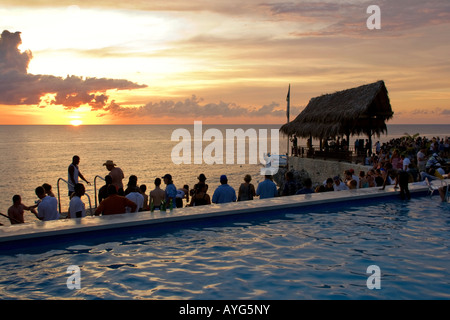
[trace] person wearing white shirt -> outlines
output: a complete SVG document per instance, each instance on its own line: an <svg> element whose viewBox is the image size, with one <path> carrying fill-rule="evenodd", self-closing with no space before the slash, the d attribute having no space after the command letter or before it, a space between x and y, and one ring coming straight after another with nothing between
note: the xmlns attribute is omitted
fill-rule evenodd
<svg viewBox="0 0 450 320"><path fill-rule="evenodd" d="M135 211L133 212L138 212L143 209L144 202L144 198L142 194L137 190L136 190L127 194L125 197L130 200L134 202L137 206ZM130 207L126 207L126 212L129 213L131 212L131 208Z"/></svg>
<svg viewBox="0 0 450 320"><path fill-rule="evenodd" d="M401 158L403 161L403 170L406 171L408 170L409 166L409 165L411 162L409 158L403 155L402 154Z"/></svg>
<svg viewBox="0 0 450 320"><path fill-rule="evenodd" d="M344 172L345 176L345 181L346 185L350 180L355 180L357 183L357 187L355 188L359 188L359 181L360 181L359 177L354 174L354 169L349 169Z"/></svg>
<svg viewBox="0 0 450 320"><path fill-rule="evenodd" d="M334 182L334 186L333 184L334 191L338 191L347 190L349 189L347 185L341 181L341 179L337 176L336 176L333 178Z"/></svg>
<svg viewBox="0 0 450 320"><path fill-rule="evenodd" d="M34 190L36 194L40 200L40 202L37 208L37 212L36 217L39 219L44 221L57 220L59 219L59 213L57 209L57 202L56 198L46 195L45 190L41 185Z"/></svg>
<svg viewBox="0 0 450 320"><path fill-rule="evenodd" d="M81 218L86 216L85 204L82 202L81 198L85 193L85 188L83 184L79 183L77 183L74 187L74 194L70 201L69 206L69 217L72 218Z"/></svg>
<svg viewBox="0 0 450 320"><path fill-rule="evenodd" d="M426 156L426 148L422 147L417 154L417 159L418 167L419 171L425 171L427 161Z"/></svg>

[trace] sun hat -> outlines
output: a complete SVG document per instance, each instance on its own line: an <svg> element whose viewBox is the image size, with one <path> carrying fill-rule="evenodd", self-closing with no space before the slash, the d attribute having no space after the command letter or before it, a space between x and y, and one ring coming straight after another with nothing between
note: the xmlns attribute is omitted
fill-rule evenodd
<svg viewBox="0 0 450 320"><path fill-rule="evenodd" d="M108 160L102 165L106 166L110 165L115 166L117 165L111 160Z"/></svg>

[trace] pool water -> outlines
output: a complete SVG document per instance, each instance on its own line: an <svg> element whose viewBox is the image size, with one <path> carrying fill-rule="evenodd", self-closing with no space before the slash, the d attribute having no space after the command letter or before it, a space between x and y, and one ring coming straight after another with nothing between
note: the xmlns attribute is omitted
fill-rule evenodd
<svg viewBox="0 0 450 320"><path fill-rule="evenodd" d="M379 200L294 209L277 212L190 222L111 232L98 238L73 236L49 243L0 252L0 299L206 299L210 300L229 299L281 300L304 299L450 299L450 205L439 201L438 196L415 198L409 201L392 200L386 201ZM73 265L80 267L80 289L69 290L66 283L69 276L67 268ZM371 265L377 265L381 273L379 279L380 289L368 289L367 280L373 275L366 270Z"/></svg>

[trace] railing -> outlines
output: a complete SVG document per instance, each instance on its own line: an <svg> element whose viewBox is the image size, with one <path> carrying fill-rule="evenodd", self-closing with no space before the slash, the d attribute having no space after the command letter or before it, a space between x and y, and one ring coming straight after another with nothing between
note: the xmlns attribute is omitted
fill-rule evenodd
<svg viewBox="0 0 450 320"><path fill-rule="evenodd" d="M349 145L346 149L329 146L326 150L324 146L321 151L336 152L347 152L352 156L356 156L360 155L362 156L367 154L367 149L363 149L364 151L360 150L360 152L357 152L354 147L355 146ZM300 145L300 143L297 147L297 152L294 151L292 145L290 147L289 154L290 156L305 157L312 157L313 153L310 154L308 153L310 149L307 145ZM315 152L319 151L319 145L313 145L312 149L313 148ZM370 155L371 154L375 153L376 148L373 146L370 151Z"/></svg>
<svg viewBox="0 0 450 320"><path fill-rule="evenodd" d="M60 215L62 212L61 208L60 185L60 181L66 182L65 183L69 186L74 186L63 178L59 178L57 181L58 200L59 211ZM88 199L90 208L89 213L90 211L90 215L92 215L92 208L90 196L86 193L85 194Z"/></svg>
<svg viewBox="0 0 450 320"><path fill-rule="evenodd" d="M11 222L13 221L17 223L22 223L22 222L18 220L8 216L9 215L6 215L2 213L0 213L0 217L1 216L8 218L10 221Z"/></svg>
<svg viewBox="0 0 450 320"><path fill-rule="evenodd" d="M94 178L94 193L95 201L95 205L96 209L98 207L97 198L97 194L96 179L99 178L103 180L104 181L106 180L102 177L98 175L97 174Z"/></svg>

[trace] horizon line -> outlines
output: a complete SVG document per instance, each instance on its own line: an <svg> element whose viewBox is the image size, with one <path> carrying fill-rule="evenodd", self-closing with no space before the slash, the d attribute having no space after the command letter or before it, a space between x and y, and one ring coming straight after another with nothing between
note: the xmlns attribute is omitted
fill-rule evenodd
<svg viewBox="0 0 450 320"><path fill-rule="evenodd" d="M143 126L147 125L158 126L163 126L170 125L168 126L185 125L190 125L190 123L181 123L159 124L101 124L82 124L78 125L66 124L1 124L0 122L0 126L69 126L73 127L90 126ZM225 123L202 123L205 125L234 125L232 126L241 125L282 125L285 123L255 123L247 124ZM450 124L442 123L397 123L389 124L387 123L388 126L393 125L419 125L421 126L426 125L450 125ZM200 119L195 121L201 121ZM194 123L191 124L194 125Z"/></svg>
<svg viewBox="0 0 450 320"><path fill-rule="evenodd" d="M193 121L192 123L182 123L176 124L178 123L162 124L107 124L82 124L78 125L66 124L0 124L0 126L69 126L73 127L92 126L144 126L148 125L157 126L167 126L190 125L194 125ZM255 123L247 124L225 123L203 123L203 125L218 125L216 126L225 125L282 125L284 124L276 123L259 123L253 124Z"/></svg>

